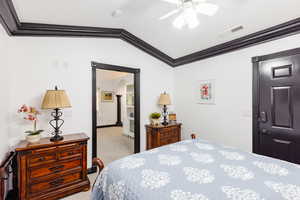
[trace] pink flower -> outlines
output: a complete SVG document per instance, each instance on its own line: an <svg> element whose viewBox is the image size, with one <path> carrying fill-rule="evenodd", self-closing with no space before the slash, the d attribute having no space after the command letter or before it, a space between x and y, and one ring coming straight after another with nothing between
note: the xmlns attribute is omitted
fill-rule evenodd
<svg viewBox="0 0 300 200"><path fill-rule="evenodd" d="M30 114L29 114L27 119L31 121L35 121L36 119L36 117Z"/></svg>
<svg viewBox="0 0 300 200"><path fill-rule="evenodd" d="M25 105L22 105L20 109L18 111L19 113L22 112L26 113L28 111L28 107L24 104Z"/></svg>

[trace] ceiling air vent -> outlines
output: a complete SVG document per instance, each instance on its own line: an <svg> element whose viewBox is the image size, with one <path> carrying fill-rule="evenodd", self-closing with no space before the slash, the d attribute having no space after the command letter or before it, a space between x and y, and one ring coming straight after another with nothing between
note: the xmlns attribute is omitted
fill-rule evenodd
<svg viewBox="0 0 300 200"><path fill-rule="evenodd" d="M233 33L240 31L244 29L244 27L240 25L240 26L233 27L231 30L232 34Z"/></svg>
<svg viewBox="0 0 300 200"><path fill-rule="evenodd" d="M112 17L116 18L122 15L123 13L123 11L119 9L115 10L111 13L111 15Z"/></svg>

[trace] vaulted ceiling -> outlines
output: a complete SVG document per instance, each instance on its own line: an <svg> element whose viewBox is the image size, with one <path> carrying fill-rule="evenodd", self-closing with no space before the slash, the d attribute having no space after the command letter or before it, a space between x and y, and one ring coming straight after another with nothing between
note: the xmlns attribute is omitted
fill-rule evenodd
<svg viewBox="0 0 300 200"><path fill-rule="evenodd" d="M220 47L228 49L225 52L244 47L284 35L296 32L300 30L300 0L207 0L207 2L216 4L220 7L215 16L208 16L200 14L197 15L200 25L193 29L186 27L177 30L172 24L177 15L161 21L159 18L172 10L176 9L176 5L167 2L163 0L115 0L111 1L91 0L53 0L49 1L25 0L12 0L14 6L20 22L25 22L45 24L114 28L126 31L127 36L131 34L135 36L131 41L139 41L136 46L147 52L147 49L159 55L154 57L165 57L165 62L171 65L176 66L208 57L219 54ZM283 28L289 27L289 31L284 32L281 30L280 34L274 34L274 30L282 29L282 27L275 27L279 24L284 24ZM242 30L232 33L232 29L239 26L243 26ZM260 31L269 29L269 32L261 32L257 35L254 34ZM111 14L117 11L118 13L115 17ZM241 44L240 38L244 39L244 44ZM240 43L227 43L230 41L235 41ZM258 36L263 36L263 39L258 39ZM271 37L262 34L271 34ZM210 53L206 57L204 53Z"/></svg>
<svg viewBox="0 0 300 200"><path fill-rule="evenodd" d="M176 8L176 5L168 3L162 0L110 0L106 1L100 0L53 0L49 1L25 0L13 0L17 12L21 21L30 22L54 24L88 26L118 28L123 28L152 45L173 58L177 58L183 56L247 35L299 17L300 0L207 0L220 6L219 10L215 16L207 16L198 14L200 25L194 29L190 29L186 27L179 29L173 27L172 22L176 16L175 15L165 20L159 20L160 17ZM230 29L238 26L244 26L243 30L235 33L231 33ZM116 10L120 10L122 14L113 18L112 13Z"/></svg>

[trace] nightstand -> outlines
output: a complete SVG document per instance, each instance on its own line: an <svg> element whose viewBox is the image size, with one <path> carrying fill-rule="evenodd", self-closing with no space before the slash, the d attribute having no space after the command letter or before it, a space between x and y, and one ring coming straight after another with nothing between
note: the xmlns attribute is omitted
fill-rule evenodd
<svg viewBox="0 0 300 200"><path fill-rule="evenodd" d="M181 139L181 124L179 123L177 124L170 124L165 126L163 125L153 126L155 125L146 125L146 135L147 139L146 140L147 146L147 150L151 149L165 145L175 143L180 141Z"/></svg>

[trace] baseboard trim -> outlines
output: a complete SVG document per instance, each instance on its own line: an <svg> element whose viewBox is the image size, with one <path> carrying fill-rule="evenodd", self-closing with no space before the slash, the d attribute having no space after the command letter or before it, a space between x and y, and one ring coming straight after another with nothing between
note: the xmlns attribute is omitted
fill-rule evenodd
<svg viewBox="0 0 300 200"><path fill-rule="evenodd" d="M105 125L97 126L97 128L102 128L115 127L121 127L124 125L111 124L109 125Z"/></svg>

